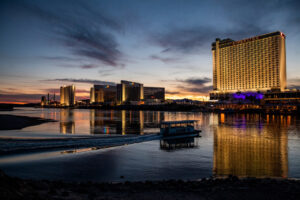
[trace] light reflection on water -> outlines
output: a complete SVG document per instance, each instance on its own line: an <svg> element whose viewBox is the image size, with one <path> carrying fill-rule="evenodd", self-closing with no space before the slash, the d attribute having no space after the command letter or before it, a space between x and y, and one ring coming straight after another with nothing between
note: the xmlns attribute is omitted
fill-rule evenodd
<svg viewBox="0 0 300 200"><path fill-rule="evenodd" d="M141 174L146 179L156 178L200 178L204 176L225 176L229 175L259 177L295 177L300 178L300 159L299 118L295 116L246 114L219 114L184 112L131 111L117 111L53 109L43 109L45 110L13 111L17 114L57 119L57 123L50 123L24 129L24 133L29 132L42 132L49 129L53 132L68 134L143 134L158 132L160 121L179 120L197 120L196 129L202 129L201 138L192 138L188 140L175 141L156 141L128 146L121 149L116 149L117 153L110 153L109 157L105 152L98 152L93 161L97 158L102 158L101 163L93 163L93 169L99 167L104 168L100 173L107 174L112 173L111 177L104 180L116 180L119 174L130 176L137 176ZM112 167L106 165L114 159L114 169L119 173L107 171ZM70 167L77 163L77 157L70 161ZM83 161L87 153L79 153ZM125 174L131 173L130 169L135 169L135 175ZM155 162L151 162L153 158L159 159ZM102 174L97 179L102 180Z"/></svg>

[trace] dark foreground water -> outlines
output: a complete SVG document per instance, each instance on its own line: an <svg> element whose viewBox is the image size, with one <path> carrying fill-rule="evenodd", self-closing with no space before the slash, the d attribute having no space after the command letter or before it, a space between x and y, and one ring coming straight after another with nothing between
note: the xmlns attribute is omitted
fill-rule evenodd
<svg viewBox="0 0 300 200"><path fill-rule="evenodd" d="M212 176L236 175L242 177L246 176L257 177L287 177L300 178L300 118L293 116L268 115L264 116L253 114L219 114L184 112L127 111L74 110L56 109L29 109L16 110L11 113L22 115L44 117L58 120L58 122L44 124L17 131L0 131L0 135L6 134L64 134L68 135L75 134L123 134L147 134L159 132L159 124L161 120L181 120L190 119L197 120L196 128L202 130L202 137L183 141L153 141L99 150L84 149L73 153L59 152L38 153L32 154L0 157L0 168L10 175L26 178L47 179L80 180L107 181L140 180L185 179L197 179Z"/></svg>

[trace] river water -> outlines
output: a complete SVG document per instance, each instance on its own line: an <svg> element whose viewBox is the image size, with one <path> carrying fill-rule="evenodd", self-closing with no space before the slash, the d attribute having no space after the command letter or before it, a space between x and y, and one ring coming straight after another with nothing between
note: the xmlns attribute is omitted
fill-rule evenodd
<svg viewBox="0 0 300 200"><path fill-rule="evenodd" d="M0 157L0 168L10 175L26 178L62 180L105 181L132 181L178 179L193 180L211 176L218 177L233 175L245 177L300 178L300 118L295 116L247 114L221 114L190 112L127 111L76 109L49 109L21 108L8 113L19 115L32 116L53 119L58 121L25 128L18 131L0 131L0 134L44 134L87 135L106 135L149 134L159 132L159 125L161 121L180 120L197 120L194 128L202 130L201 137L182 141L161 141L157 140L105 149L95 150L87 149L80 150L75 153L57 152L36 153L20 155Z"/></svg>

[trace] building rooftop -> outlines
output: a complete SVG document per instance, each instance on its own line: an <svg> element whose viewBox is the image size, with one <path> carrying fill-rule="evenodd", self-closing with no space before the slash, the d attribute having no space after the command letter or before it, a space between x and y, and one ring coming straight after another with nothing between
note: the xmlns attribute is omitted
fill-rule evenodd
<svg viewBox="0 0 300 200"><path fill-rule="evenodd" d="M235 41L229 38L221 40L220 38L216 38L216 41L219 41L220 47L220 48L229 46L234 45L251 41L265 38L270 37L277 35L281 35L281 36L285 37L285 36L282 32L278 31L270 33L269 33L252 37L250 38L243 39L238 41ZM213 42L212 45L212 50L215 50L216 48L216 42Z"/></svg>
<svg viewBox="0 0 300 200"><path fill-rule="evenodd" d="M138 85L136 86L142 85L143 85L143 84L135 82L127 81L125 80L121 80L121 84L134 85Z"/></svg>

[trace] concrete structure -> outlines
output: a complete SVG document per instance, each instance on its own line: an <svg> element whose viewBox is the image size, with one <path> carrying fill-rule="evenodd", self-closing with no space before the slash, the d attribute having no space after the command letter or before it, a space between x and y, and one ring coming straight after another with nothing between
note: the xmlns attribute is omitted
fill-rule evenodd
<svg viewBox="0 0 300 200"><path fill-rule="evenodd" d="M218 39L212 44L213 64L213 90L210 95L216 97L221 93L228 93L256 91L265 91L273 89L277 89L283 92L286 88L286 63L285 36L282 32L274 32L239 41L234 41L230 39L226 39L222 40Z"/></svg>
<svg viewBox="0 0 300 200"><path fill-rule="evenodd" d="M144 98L144 89L143 84L138 83L134 82L127 81L121 80L121 84L117 84L117 100L119 104L121 104L127 102L139 102L143 100Z"/></svg>
<svg viewBox="0 0 300 200"><path fill-rule="evenodd" d="M90 102L91 104L96 103L96 104L103 103L116 103L117 99L117 88L116 86L106 85L93 85L95 86L91 88L90 93Z"/></svg>
<svg viewBox="0 0 300 200"><path fill-rule="evenodd" d="M63 106L74 106L75 104L75 86L73 85L69 85L71 86L62 86L60 89L60 105Z"/></svg>

